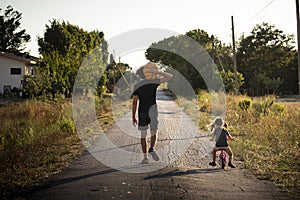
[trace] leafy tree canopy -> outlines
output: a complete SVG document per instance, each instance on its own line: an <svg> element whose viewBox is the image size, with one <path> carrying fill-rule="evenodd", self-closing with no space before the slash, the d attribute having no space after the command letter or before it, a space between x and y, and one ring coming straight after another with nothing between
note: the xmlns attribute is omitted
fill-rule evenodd
<svg viewBox="0 0 300 200"><path fill-rule="evenodd" d="M30 41L30 35L26 33L26 29L21 29L21 24L22 14L17 11L14 10L12 6L7 6L7 8L3 11L0 7L0 36L1 34L0 41L0 51L10 53L17 55L21 55L28 54L27 52L24 52L26 43Z"/></svg>
<svg viewBox="0 0 300 200"><path fill-rule="evenodd" d="M219 75L215 77L218 79L221 77L226 78L228 87L225 88L233 88L228 85L232 83L228 77L233 73L229 73L232 68L231 48L221 44L223 43L212 35L209 35L206 31L198 29L188 31L185 35L175 36L168 38L153 44L147 49L146 54L147 59L155 62L159 62L164 65L171 67L179 72L186 78L194 89L206 89L206 83L216 83L221 80L214 80L213 75ZM191 40L201 45L204 50L200 51L194 49ZM240 78L239 83L243 85L243 79L241 74L237 77ZM186 58L191 58L196 62L192 63L187 62ZM213 69L213 61L217 66L218 68ZM201 75L208 76L208 77L205 81ZM181 49L181 54L178 54L177 49ZM201 74L196 70L201 69ZM166 51L162 49L170 49L170 51ZM224 73L218 73L218 71L224 71ZM194 69L196 65L198 68ZM189 40L186 38L192 38Z"/></svg>
<svg viewBox="0 0 300 200"><path fill-rule="evenodd" d="M295 90L297 86L297 79L295 71L296 63L296 51L294 48L294 39L292 35L285 35L282 31L275 28L276 27L265 22L254 27L250 36L241 38L237 53L238 70L245 76L245 83L244 88L253 88L253 84L260 80L264 80L259 82L262 88L269 89L271 85L278 87L273 89L281 88L281 90ZM291 85L290 80L294 80L295 83ZM256 81L252 81L253 77L256 77ZM271 80L274 84L270 84Z"/></svg>
<svg viewBox="0 0 300 200"><path fill-rule="evenodd" d="M77 73L81 65L84 65L84 69L87 73L82 75L80 81L86 88L90 88L93 80L99 78L100 74L104 74L105 67L105 63L107 59L107 44L104 38L103 32L95 31L89 32L67 22L60 22L57 20L52 20L49 25L46 25L46 29L43 37L38 38L39 51L42 56L42 65L40 71L37 75L42 74L49 74L46 78L50 80L44 82L50 83L50 87L47 87L47 92L44 87L43 91L35 91L36 94L47 93L51 93L53 97L56 94L64 94L68 96L72 94L73 88L76 78ZM43 85L42 84L28 81L32 84ZM106 83L100 82L100 87ZM36 81L42 80L36 77L35 76ZM30 90L30 87L26 88Z"/></svg>

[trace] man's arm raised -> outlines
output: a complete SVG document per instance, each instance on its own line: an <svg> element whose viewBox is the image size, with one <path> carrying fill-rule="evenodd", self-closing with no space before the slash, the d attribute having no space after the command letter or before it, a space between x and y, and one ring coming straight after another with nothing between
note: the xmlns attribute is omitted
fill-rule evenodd
<svg viewBox="0 0 300 200"><path fill-rule="evenodd" d="M156 74L162 76L160 79L160 82L163 83L168 82L173 76L172 74L165 72L157 70L153 67L150 68L153 74ZM156 65L155 63L151 62L151 65Z"/></svg>

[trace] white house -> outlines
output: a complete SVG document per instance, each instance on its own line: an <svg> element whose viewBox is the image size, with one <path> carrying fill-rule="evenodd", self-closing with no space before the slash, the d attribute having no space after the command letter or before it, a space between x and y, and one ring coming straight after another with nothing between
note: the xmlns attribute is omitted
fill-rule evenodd
<svg viewBox="0 0 300 200"><path fill-rule="evenodd" d="M34 67L37 63L36 61L18 56L9 53L1 52L0 53L0 94L9 93L14 88L21 88L23 87L23 83L24 75L33 75L34 71Z"/></svg>

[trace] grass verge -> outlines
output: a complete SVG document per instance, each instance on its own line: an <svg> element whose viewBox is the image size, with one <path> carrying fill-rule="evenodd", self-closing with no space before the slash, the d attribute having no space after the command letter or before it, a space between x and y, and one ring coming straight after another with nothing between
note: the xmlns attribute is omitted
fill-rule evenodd
<svg viewBox="0 0 300 200"><path fill-rule="evenodd" d="M244 161L246 167L255 171L259 178L273 181L280 186L287 187L300 188L300 167L299 163L300 157L299 149L300 145L300 132L299 128L300 116L300 103L276 103L274 97L264 97L251 100L249 107L250 108L244 109L239 102L248 101L249 97L240 97L228 96L227 104L228 104L227 120L230 124L232 134L235 135L238 140L230 143L237 156Z"/></svg>
<svg viewBox="0 0 300 200"><path fill-rule="evenodd" d="M0 113L1 124L0 129L0 197L3 199L15 199L23 191L39 183L46 178L51 175L59 172L67 166L82 153L85 148L81 140L76 132L75 126L72 117L72 104L71 100L52 101L45 101L29 100L24 102L9 103L1 104ZM104 130L110 127L114 120L111 109L110 102L110 96L105 98L96 100L96 112L101 126Z"/></svg>
<svg viewBox="0 0 300 200"><path fill-rule="evenodd" d="M300 158L300 126L300 102L295 102L277 103L274 96L267 96L259 98L251 98L247 96L242 96L226 95L226 120L229 125L229 131L237 140L229 142L232 148L236 158L244 162L245 167L254 171L260 179L264 179L272 181L283 188L295 190L299 193L300 187L300 166L299 162ZM199 124L200 129L207 131L206 126L217 116L211 116L211 99L215 95L202 91L198 95L198 106L197 110L191 109L193 102L179 98L179 105L183 107L188 114L192 117L198 116Z"/></svg>

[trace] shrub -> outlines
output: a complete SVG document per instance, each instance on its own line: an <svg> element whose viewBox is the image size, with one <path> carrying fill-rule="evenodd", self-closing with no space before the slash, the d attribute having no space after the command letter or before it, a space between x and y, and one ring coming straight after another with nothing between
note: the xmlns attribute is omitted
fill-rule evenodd
<svg viewBox="0 0 300 200"><path fill-rule="evenodd" d="M64 117L63 117L59 123L59 126L62 131L65 132L73 134L75 133L75 126L73 121Z"/></svg>
<svg viewBox="0 0 300 200"><path fill-rule="evenodd" d="M253 103L253 107L256 114L261 115L267 115L270 111L271 106L274 104L275 100L276 99L271 97L267 97L257 102Z"/></svg>
<svg viewBox="0 0 300 200"><path fill-rule="evenodd" d="M270 109L271 113L274 114L281 114L285 112L286 111L286 107L284 105L276 103L274 103Z"/></svg>
<svg viewBox="0 0 300 200"><path fill-rule="evenodd" d="M197 96L198 100L198 103L199 109L201 112L205 112L210 113L212 108L211 107L211 98L209 94L205 91L201 90L198 94Z"/></svg>
<svg viewBox="0 0 300 200"><path fill-rule="evenodd" d="M250 99L246 99L242 101L241 100L238 104L238 107L242 110L248 112L248 111L251 107L252 105L252 101Z"/></svg>

